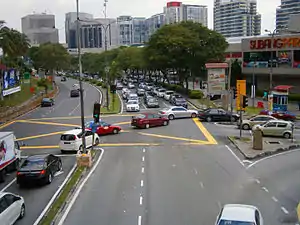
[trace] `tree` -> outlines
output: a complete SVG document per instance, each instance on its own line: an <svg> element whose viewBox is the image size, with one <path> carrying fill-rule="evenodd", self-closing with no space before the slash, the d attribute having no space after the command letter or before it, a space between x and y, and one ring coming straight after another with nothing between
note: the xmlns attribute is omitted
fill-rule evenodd
<svg viewBox="0 0 300 225"><path fill-rule="evenodd" d="M42 87L44 88L46 95L48 92L48 80L45 78L43 78L39 80L38 79L37 86Z"/></svg>

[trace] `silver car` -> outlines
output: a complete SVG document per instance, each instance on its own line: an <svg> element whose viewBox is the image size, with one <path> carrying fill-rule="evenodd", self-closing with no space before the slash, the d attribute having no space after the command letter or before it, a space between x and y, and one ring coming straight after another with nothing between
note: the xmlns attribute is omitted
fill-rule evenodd
<svg viewBox="0 0 300 225"><path fill-rule="evenodd" d="M193 118L197 117L198 112L195 110L193 110L187 109L181 106L171 106L173 107L163 109L158 113L162 116L168 117L171 121L172 120L176 118Z"/></svg>

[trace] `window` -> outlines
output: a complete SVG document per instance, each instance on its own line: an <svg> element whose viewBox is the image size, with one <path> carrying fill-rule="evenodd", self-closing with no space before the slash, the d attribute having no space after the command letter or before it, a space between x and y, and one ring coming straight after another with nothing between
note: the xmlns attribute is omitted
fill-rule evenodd
<svg viewBox="0 0 300 225"><path fill-rule="evenodd" d="M260 216L258 211L256 209L255 212L255 217L256 225L260 225Z"/></svg>
<svg viewBox="0 0 300 225"><path fill-rule="evenodd" d="M209 109L209 114L218 114L218 110L216 109L211 109L210 111Z"/></svg>
<svg viewBox="0 0 300 225"><path fill-rule="evenodd" d="M277 123L277 127L281 127L282 128L287 127L287 123L283 123L279 122Z"/></svg>
<svg viewBox="0 0 300 225"><path fill-rule="evenodd" d="M155 119L161 118L161 116L157 114L153 114L153 118L157 118Z"/></svg>
<svg viewBox="0 0 300 225"><path fill-rule="evenodd" d="M271 122L269 123L268 123L264 126L267 127L276 127L277 123L275 122Z"/></svg>
<svg viewBox="0 0 300 225"><path fill-rule="evenodd" d="M133 118L138 119L142 119L146 118L146 115L142 114L139 114ZM148 116L149 118L149 115Z"/></svg>
<svg viewBox="0 0 300 225"><path fill-rule="evenodd" d="M61 135L61 140L64 141L74 141L76 139L75 135L69 134L65 134L67 135Z"/></svg>
<svg viewBox="0 0 300 225"><path fill-rule="evenodd" d="M93 134L93 132L91 131L87 131L86 134L86 136L92 136Z"/></svg>
<svg viewBox="0 0 300 225"><path fill-rule="evenodd" d="M154 115L152 114L148 114L148 119L153 119L154 117Z"/></svg>
<svg viewBox="0 0 300 225"><path fill-rule="evenodd" d="M218 110L218 113L222 115L225 115L227 113L223 110Z"/></svg>
<svg viewBox="0 0 300 225"><path fill-rule="evenodd" d="M15 199L15 196L11 194L6 194L3 198L5 199L8 206L9 206L14 203Z"/></svg>
<svg viewBox="0 0 300 225"><path fill-rule="evenodd" d="M267 117L266 117L257 117L252 120L254 121L267 121L271 119Z"/></svg>
<svg viewBox="0 0 300 225"><path fill-rule="evenodd" d="M8 206L3 196L0 200L0 214L5 211L8 207Z"/></svg>

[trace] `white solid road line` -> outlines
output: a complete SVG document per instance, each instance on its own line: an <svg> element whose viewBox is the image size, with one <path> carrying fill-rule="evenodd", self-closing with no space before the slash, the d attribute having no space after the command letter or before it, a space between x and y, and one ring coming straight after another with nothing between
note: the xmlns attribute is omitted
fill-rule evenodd
<svg viewBox="0 0 300 225"><path fill-rule="evenodd" d="M140 205L144 204L143 203L143 197L141 195L139 201Z"/></svg>
<svg viewBox="0 0 300 225"><path fill-rule="evenodd" d="M233 151L228 145L225 145L225 146L237 160L244 168L245 166L243 162Z"/></svg>
<svg viewBox="0 0 300 225"><path fill-rule="evenodd" d="M143 163L145 161L145 157L143 155L142 159Z"/></svg>
<svg viewBox="0 0 300 225"><path fill-rule="evenodd" d="M145 181L141 180L141 184L140 184L142 188L144 186L144 182Z"/></svg>
<svg viewBox="0 0 300 225"><path fill-rule="evenodd" d="M269 191L266 187L262 187L263 190L268 193Z"/></svg>
<svg viewBox="0 0 300 225"><path fill-rule="evenodd" d="M11 182L6 185L0 192L5 192L5 190L9 188L16 180L16 178L14 178Z"/></svg>
<svg viewBox="0 0 300 225"><path fill-rule="evenodd" d="M141 225L142 223L142 217L140 216L138 216L138 225Z"/></svg>
<svg viewBox="0 0 300 225"><path fill-rule="evenodd" d="M203 190L204 186L203 182L199 182L200 185Z"/></svg>
<svg viewBox="0 0 300 225"><path fill-rule="evenodd" d="M278 202L278 199L276 197L272 196L272 200L275 202Z"/></svg>
<svg viewBox="0 0 300 225"><path fill-rule="evenodd" d="M104 149L101 149L102 152L97 161L94 165L93 167L80 185L78 189L77 189L68 206L61 218L58 224L59 225L63 225L64 222L71 209L79 195L79 194L84 186L85 184L93 173L101 161L102 158L104 153ZM36 225L38 224L33 224Z"/></svg>
<svg viewBox="0 0 300 225"><path fill-rule="evenodd" d="M59 187L46 206L42 212L34 223L33 225L38 225L48 211L50 207L51 207L55 200L62 190L67 183L70 178L77 167L77 164L75 164L63 182Z"/></svg>
<svg viewBox="0 0 300 225"><path fill-rule="evenodd" d="M143 153L145 153L145 148L143 148Z"/></svg>
<svg viewBox="0 0 300 225"><path fill-rule="evenodd" d="M274 158L278 156L279 156L295 152L300 151L300 149L295 149L293 150L292 150L284 152L278 153L274 155L271 155L264 158L258 160L249 165L248 165L246 169L248 169L252 167L257 164L269 159Z"/></svg>
<svg viewBox="0 0 300 225"><path fill-rule="evenodd" d="M281 206L281 210L286 214L289 214L288 210L286 208L282 207Z"/></svg>

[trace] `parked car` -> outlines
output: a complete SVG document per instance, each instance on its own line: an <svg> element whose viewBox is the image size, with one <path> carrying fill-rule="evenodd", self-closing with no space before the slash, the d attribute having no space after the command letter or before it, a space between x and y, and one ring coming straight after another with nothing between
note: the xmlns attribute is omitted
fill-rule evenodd
<svg viewBox="0 0 300 225"><path fill-rule="evenodd" d="M165 100L169 101L172 94L173 96L174 92L175 91L171 91L167 90L164 94L163 96Z"/></svg>
<svg viewBox="0 0 300 225"><path fill-rule="evenodd" d="M41 102L41 107L47 107L55 105L54 104L54 100L51 98L43 98Z"/></svg>
<svg viewBox="0 0 300 225"><path fill-rule="evenodd" d="M80 91L76 89L72 90L70 92L70 97L79 97L80 95Z"/></svg>
<svg viewBox="0 0 300 225"><path fill-rule="evenodd" d="M158 90L162 88L160 87L153 87L152 92L154 96L157 96L158 94Z"/></svg>
<svg viewBox="0 0 300 225"><path fill-rule="evenodd" d="M177 94L172 94L174 95L170 96L170 103L176 106L182 106L186 108L188 107L188 104L185 98L184 99L181 95Z"/></svg>
<svg viewBox="0 0 300 225"><path fill-rule="evenodd" d="M17 172L17 182L21 187L26 184L34 182L41 182L46 184L50 184L52 181L54 177L55 173L62 170L62 162L60 158L54 155L50 154L46 155L35 155L27 157L21 165Z"/></svg>
<svg viewBox="0 0 300 225"><path fill-rule="evenodd" d="M258 125L254 125L252 129L254 130L258 128L259 129L261 130L263 135L266 136L283 137L288 139L292 137L293 133L294 125L293 123L289 121L279 120L270 120L262 124Z"/></svg>
<svg viewBox="0 0 300 225"><path fill-rule="evenodd" d="M153 98L153 96L151 92L147 91L147 93L146 91L143 97L145 105L147 102L148 97L149 98Z"/></svg>
<svg viewBox="0 0 300 225"><path fill-rule="evenodd" d="M276 120L276 118L272 116L262 115L259 115L252 117L248 119L243 119L242 122L241 126L243 130L251 130L254 125L261 124L266 122L270 120ZM237 124L238 126L239 128L240 126L240 122L239 120Z"/></svg>
<svg viewBox="0 0 300 225"><path fill-rule="evenodd" d="M211 108L203 111L199 111L198 116L198 117L200 120L204 120L208 122L212 122L216 121L221 122L230 122L228 121L234 122L238 121L240 117L239 116L238 114L229 112L222 109Z"/></svg>
<svg viewBox="0 0 300 225"><path fill-rule="evenodd" d="M260 113L260 115L269 115L275 117L275 118L289 121L295 121L296 119L296 115L288 111L275 111L271 112L267 110L262 110Z"/></svg>
<svg viewBox="0 0 300 225"><path fill-rule="evenodd" d="M226 204L221 210L216 220L215 225L263 225L263 218L260 211L259 211L257 207L251 205L233 204Z"/></svg>
<svg viewBox="0 0 300 225"><path fill-rule="evenodd" d="M23 197L14 194L9 192L0 192L0 217L1 225L11 225L15 224L17 220L22 219L25 215L25 203Z"/></svg>
<svg viewBox="0 0 300 225"><path fill-rule="evenodd" d="M152 97L148 97L146 100L146 104L145 102L147 108L159 108L160 106L159 107L159 102L157 98Z"/></svg>
<svg viewBox="0 0 300 225"><path fill-rule="evenodd" d="M128 100L126 104L126 111L129 112L136 112L140 111L139 102L135 99L131 100Z"/></svg>
<svg viewBox="0 0 300 225"><path fill-rule="evenodd" d="M140 87L137 91L137 95L139 96L143 96L145 94L145 90L141 88Z"/></svg>
<svg viewBox="0 0 300 225"><path fill-rule="evenodd" d="M88 129L87 128L84 134L83 134L81 130L82 129L75 129L68 131L61 135L59 144L59 148L60 148L62 153L66 152L67 151L76 151L80 150L81 151L83 150L82 139L82 135L85 135L86 145L87 148L91 147L93 144L96 145L97 145L100 143L100 139L98 135L96 133L94 136L94 143L93 142L93 133Z"/></svg>
<svg viewBox="0 0 300 225"><path fill-rule="evenodd" d="M117 134L123 129L119 126L107 123L103 121L100 121L97 126L97 128L96 132L99 136L103 135L112 134ZM87 123L86 126L87 129L92 130L91 123L92 125L93 121L91 121ZM80 129L82 128L80 127L79 127Z"/></svg>
<svg viewBox="0 0 300 225"><path fill-rule="evenodd" d="M132 83L128 83L128 88L130 89L134 89L135 87L136 86Z"/></svg>
<svg viewBox="0 0 300 225"><path fill-rule="evenodd" d="M159 115L166 117L171 120L179 118L196 118L198 113L196 110L190 110L185 108L181 106L171 106L173 107L163 109L159 111Z"/></svg>
<svg viewBox="0 0 300 225"><path fill-rule="evenodd" d="M161 98L163 98L164 94L166 91L166 89L162 88L160 89L158 89L157 92L157 96Z"/></svg>
<svg viewBox="0 0 300 225"><path fill-rule="evenodd" d="M133 93L129 93L131 94L128 94L127 101L131 100L135 100L139 102L139 98L137 94Z"/></svg>
<svg viewBox="0 0 300 225"><path fill-rule="evenodd" d="M153 86L152 84L148 84L148 86L147 84L145 88L146 90L147 91L152 91L150 90L154 87Z"/></svg>
<svg viewBox="0 0 300 225"><path fill-rule="evenodd" d="M145 113L134 116L133 116L131 121L131 125L138 128L143 128L147 129L151 127L160 126L167 126L169 123L169 119L160 115L156 113Z"/></svg>
<svg viewBox="0 0 300 225"><path fill-rule="evenodd" d="M123 89L123 85L121 83L117 83L116 86L117 91L118 90L122 90Z"/></svg>

